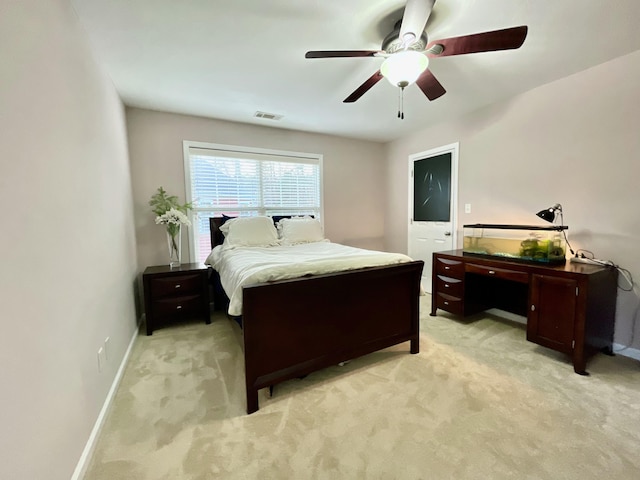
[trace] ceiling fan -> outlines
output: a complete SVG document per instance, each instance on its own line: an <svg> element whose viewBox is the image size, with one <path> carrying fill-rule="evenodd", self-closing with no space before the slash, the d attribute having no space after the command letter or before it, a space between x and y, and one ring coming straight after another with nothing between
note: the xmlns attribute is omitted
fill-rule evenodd
<svg viewBox="0 0 640 480"><path fill-rule="evenodd" d="M526 38L528 26L521 26L443 39L429 42L424 30L436 0L407 0L402 19L396 23L394 30L384 39L380 50L348 50L326 51L308 51L304 58L367 57L381 57L386 59L380 68L342 102L352 104L384 77L403 90L414 81L430 101L435 100L447 92L427 67L430 58L513 49L519 48ZM401 106L398 116L404 118Z"/></svg>

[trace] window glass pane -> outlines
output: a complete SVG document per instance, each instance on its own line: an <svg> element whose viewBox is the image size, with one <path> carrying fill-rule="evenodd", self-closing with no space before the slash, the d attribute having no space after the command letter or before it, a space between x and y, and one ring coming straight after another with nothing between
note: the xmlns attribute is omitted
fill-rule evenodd
<svg viewBox="0 0 640 480"><path fill-rule="evenodd" d="M214 208L243 207L256 207L260 205L260 191L259 162L251 160L234 159L204 156L191 156L191 190L195 207Z"/></svg>
<svg viewBox="0 0 640 480"><path fill-rule="evenodd" d="M293 153L281 154L253 149L250 151L234 150L230 147L216 148L212 144L212 148L198 147L189 147L189 171L185 172L190 186L190 194L188 199L194 206L192 213L193 225L191 229L195 242L195 261L203 262L211 251L209 225L209 217L225 215L234 217L241 216L270 215L312 215L319 219L321 213L320 170L320 160L318 156L299 156Z"/></svg>
<svg viewBox="0 0 640 480"><path fill-rule="evenodd" d="M266 207L309 207L313 208L319 205L318 165L269 162L262 162L263 194L263 202Z"/></svg>
<svg viewBox="0 0 640 480"><path fill-rule="evenodd" d="M211 215L201 212L195 214L195 220L192 227L196 236L196 246L198 261L203 262L211 250L211 245L209 225L209 218Z"/></svg>

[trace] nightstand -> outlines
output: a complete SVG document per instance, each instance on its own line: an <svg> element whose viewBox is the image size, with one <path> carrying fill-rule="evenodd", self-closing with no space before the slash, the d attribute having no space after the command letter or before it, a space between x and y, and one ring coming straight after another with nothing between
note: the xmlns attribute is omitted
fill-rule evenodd
<svg viewBox="0 0 640 480"><path fill-rule="evenodd" d="M207 324L210 324L208 271L208 267L199 263L190 263L171 268L167 265L147 267L143 274L143 278L146 318L146 334L150 335L161 324L171 321L177 321L199 316L203 318Z"/></svg>

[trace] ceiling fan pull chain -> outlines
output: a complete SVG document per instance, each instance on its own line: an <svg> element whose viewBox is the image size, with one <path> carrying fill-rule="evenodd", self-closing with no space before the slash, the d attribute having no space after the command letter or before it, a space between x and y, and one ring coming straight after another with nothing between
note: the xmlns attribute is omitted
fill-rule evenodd
<svg viewBox="0 0 640 480"><path fill-rule="evenodd" d="M404 115L403 100L404 87L401 87L399 93L398 103L399 102L398 118L403 119L404 119Z"/></svg>

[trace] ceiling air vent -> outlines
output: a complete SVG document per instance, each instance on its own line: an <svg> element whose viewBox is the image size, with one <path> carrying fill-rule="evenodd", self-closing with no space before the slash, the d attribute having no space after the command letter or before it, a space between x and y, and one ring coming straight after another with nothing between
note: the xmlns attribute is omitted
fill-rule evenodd
<svg viewBox="0 0 640 480"><path fill-rule="evenodd" d="M276 121L280 120L284 116L265 112L257 111L254 115L254 117L266 119L271 120L276 120Z"/></svg>

